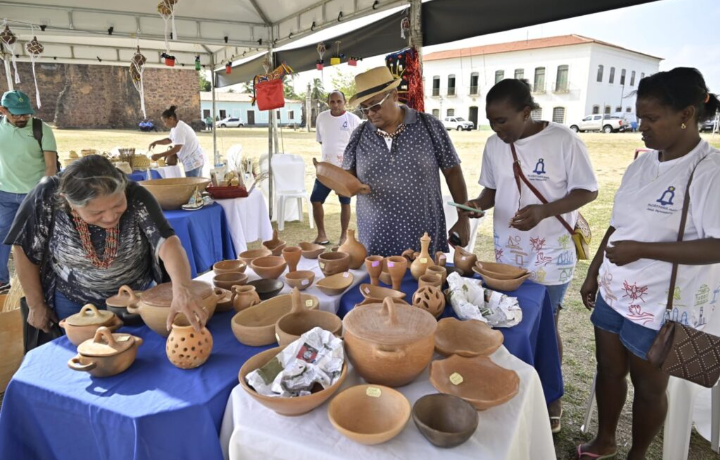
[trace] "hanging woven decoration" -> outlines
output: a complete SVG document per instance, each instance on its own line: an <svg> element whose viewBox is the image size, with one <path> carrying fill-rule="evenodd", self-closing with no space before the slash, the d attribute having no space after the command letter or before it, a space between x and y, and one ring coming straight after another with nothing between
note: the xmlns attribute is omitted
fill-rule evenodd
<svg viewBox="0 0 720 460"><path fill-rule="evenodd" d="M402 39L406 39L406 31L409 37L410 33L411 24L410 21L408 17L403 17L401 20L400 26L401 30L401 37Z"/></svg>
<svg viewBox="0 0 720 460"><path fill-rule="evenodd" d="M422 76L419 63L419 57L416 48L412 47L386 56L386 64L392 74L403 81L397 88L400 101L404 103L408 106L418 111L424 111L424 96L422 80Z"/></svg>
<svg viewBox="0 0 720 460"><path fill-rule="evenodd" d="M36 104L38 109L42 108L41 103L39 88L37 82L35 67L35 62L44 51L44 47L37 39L34 35L33 39L25 44L25 49L30 57L32 66L33 75L36 91Z"/></svg>
<svg viewBox="0 0 720 460"><path fill-rule="evenodd" d="M336 49L336 51L331 58L330 62L331 66L338 65L341 63L341 59L345 56L340 53L340 47L341 41L335 41Z"/></svg>
<svg viewBox="0 0 720 460"><path fill-rule="evenodd" d="M13 32L12 32L7 24L7 19L3 20L4 29L0 36L0 40L2 44L9 52L13 66L14 70L14 80L15 84L20 84L20 79L19 74L17 68L15 45L17 38Z"/></svg>
<svg viewBox="0 0 720 460"><path fill-rule="evenodd" d="M316 69L322 71L324 62L323 58L326 51L325 43L321 42L317 44L317 52L319 56L319 58L316 63Z"/></svg>
<svg viewBox="0 0 720 460"><path fill-rule="evenodd" d="M140 52L139 45L130 63L130 72L132 81L139 94L141 103L141 110L143 114L143 119L147 118L145 106L144 95L143 75L144 71L144 66L147 60L145 56Z"/></svg>
<svg viewBox="0 0 720 460"><path fill-rule="evenodd" d="M161 0L157 8L158 12L163 19L165 24L165 30L164 35L165 39L166 53L169 54L169 25L171 25L171 32L173 41L178 39L175 23L175 7L179 0Z"/></svg>

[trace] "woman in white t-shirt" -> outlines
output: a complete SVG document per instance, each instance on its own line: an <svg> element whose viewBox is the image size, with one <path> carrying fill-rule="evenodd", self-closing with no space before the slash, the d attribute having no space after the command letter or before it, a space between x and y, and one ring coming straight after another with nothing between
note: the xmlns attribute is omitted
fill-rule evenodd
<svg viewBox="0 0 720 460"><path fill-rule="evenodd" d="M151 157L154 162L161 158L166 158L175 154L182 163L187 177L199 177L202 172L205 156L198 139L193 129L183 121L179 120L176 111L177 107L173 105L162 113L161 117L165 126L171 129L169 137L161 140L156 141L150 144L149 148L152 149L157 145L166 145L173 144L174 147L165 152L155 154Z"/></svg>
<svg viewBox="0 0 720 460"><path fill-rule="evenodd" d="M597 197L597 183L585 145L576 134L563 125L533 119L531 113L537 106L532 97L529 85L526 80L504 79L488 92L486 99L486 113L495 135L488 139L483 155L482 168L479 182L484 188L479 197L468 202L469 206L483 210L494 208L494 240L496 261L527 269L532 275L533 280L547 287L555 317L556 329L563 298L572 278L576 262L576 253L570 232L556 216L560 216L572 230L577 220L577 210ZM560 398L548 404L553 433L560 432L562 411ZM523 175L546 200L546 205L518 176L519 184L514 175L514 155L516 155ZM558 349L562 359L562 343L557 333Z"/></svg>
<svg viewBox="0 0 720 460"><path fill-rule="evenodd" d="M592 441L578 447L578 457L587 459L614 454L617 450L615 431L627 394L626 376L630 374L635 391L633 405L632 445L627 459L642 459L665 419L667 408L666 391L668 376L647 360L647 353L667 317L700 330L708 321L720 297L720 153L699 136L698 123L713 116L720 107L717 96L709 93L702 75L695 69L677 68L667 72L660 72L640 81L637 92L636 112L641 121L639 130L646 146L652 150L629 165L616 194L610 226L590 267L581 292L586 307L593 310L591 320L595 328L597 371L598 433ZM689 209L683 242L677 241L686 188L693 170L694 174L689 191ZM666 313L673 264L679 264L672 312Z"/></svg>

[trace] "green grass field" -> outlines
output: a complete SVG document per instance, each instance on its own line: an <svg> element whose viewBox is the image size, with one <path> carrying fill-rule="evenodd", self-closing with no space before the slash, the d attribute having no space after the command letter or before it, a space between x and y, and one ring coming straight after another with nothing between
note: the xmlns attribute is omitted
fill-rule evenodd
<svg viewBox="0 0 720 460"><path fill-rule="evenodd" d="M579 289L587 270L588 262L580 262L572 285L567 294L560 325L565 347L563 369L565 384L563 430L555 439L557 456L561 459L576 458L576 444L590 440L593 435L580 433L585 403L588 397L595 369L593 332L588 313L580 301ZM583 213L592 226L595 250L609 223L614 197L623 173L632 160L635 148L644 148L639 134L581 134L588 148L600 185L599 199L582 209ZM145 149L151 141L163 137L162 133L149 134L127 131L65 131L55 131L61 156L66 156L69 151L90 148L108 150L115 146ZM488 131L451 132L451 137L463 163L463 168L470 196L475 197L481 192L477 181L480 173L481 157L485 142L492 133ZM258 156L267 152L267 131L263 129L238 128L218 130L218 149L222 154L233 144L242 143L244 153ZM320 150L313 133L283 130L280 137L283 152L302 155L306 163L306 182L308 193L312 188L314 177L311 158L320 156ZM619 458L624 458L630 445L632 388L618 428ZM288 223L280 236L290 244L312 240L316 234L307 226L307 215L304 223ZM476 250L481 259L492 260L492 221L489 217L481 225ZM333 243L339 239L339 205L332 195L325 206L328 235ZM717 455L711 451L709 443L693 431L689 459L718 459ZM647 459L662 459L662 434L652 444ZM212 152L212 134L201 133L200 140L207 153ZM720 148L720 137L705 136L714 145ZM595 431L596 415L590 430Z"/></svg>

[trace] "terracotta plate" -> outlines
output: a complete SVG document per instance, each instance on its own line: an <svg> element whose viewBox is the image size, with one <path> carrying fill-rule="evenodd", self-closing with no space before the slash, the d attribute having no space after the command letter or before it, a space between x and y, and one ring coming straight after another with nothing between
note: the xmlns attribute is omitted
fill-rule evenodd
<svg viewBox="0 0 720 460"><path fill-rule="evenodd" d="M504 337L502 333L493 329L485 323L477 320L473 320L461 321L455 318L444 318L438 322L438 326L435 338L435 348L437 352L443 355L448 356L455 354L465 357L484 356L488 356L495 352L503 343Z"/></svg>

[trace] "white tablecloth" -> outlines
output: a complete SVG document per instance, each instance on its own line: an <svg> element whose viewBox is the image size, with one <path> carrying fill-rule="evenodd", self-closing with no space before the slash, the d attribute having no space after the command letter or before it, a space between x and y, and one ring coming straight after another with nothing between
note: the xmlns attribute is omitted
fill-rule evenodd
<svg viewBox="0 0 720 460"><path fill-rule="evenodd" d="M297 270L312 270L315 274L315 279L312 286L301 292L312 295L317 297L319 301L319 309L325 311L336 313L338 311L342 294L358 284L364 279L367 274L364 264L360 270L350 270L354 277L352 285L347 288L344 292L336 296L328 296L316 287L316 282L325 277L319 267L317 259L313 260L301 257ZM211 271L197 278L198 279L212 284L214 273ZM248 281L252 281L260 278L249 266L245 272L248 276ZM286 283L280 294L286 294L290 293L292 289ZM285 276L288 272L287 270L278 278L285 283Z"/></svg>
<svg viewBox="0 0 720 460"><path fill-rule="evenodd" d="M162 178L180 178L185 177L183 170L179 165L168 166L152 168L157 171Z"/></svg>
<svg viewBox="0 0 720 460"><path fill-rule="evenodd" d="M247 250L247 243L259 240L267 241L272 239L273 231L269 217L267 208L261 192L256 187L247 198L224 199L214 200L223 207L230 229L235 250L238 254Z"/></svg>
<svg viewBox="0 0 720 460"><path fill-rule="evenodd" d="M440 458L444 460L459 459L555 459L555 451L542 387L535 369L510 354L505 347L501 347L491 358L502 367L515 370L520 376L520 392L514 399L500 406L479 413L480 419L477 431L469 441L452 449L437 448L423 438L411 418L403 431L397 437L386 443L374 446L360 445L344 437L332 427L327 415L328 402L306 415L295 417L285 417L277 414L255 401L239 386L235 387L228 402L221 429L220 440L225 458L230 460L249 459L329 460L334 459L419 459ZM429 382L427 369L414 383L398 389L414 404L421 396L437 392ZM364 382L352 370L340 390Z"/></svg>

